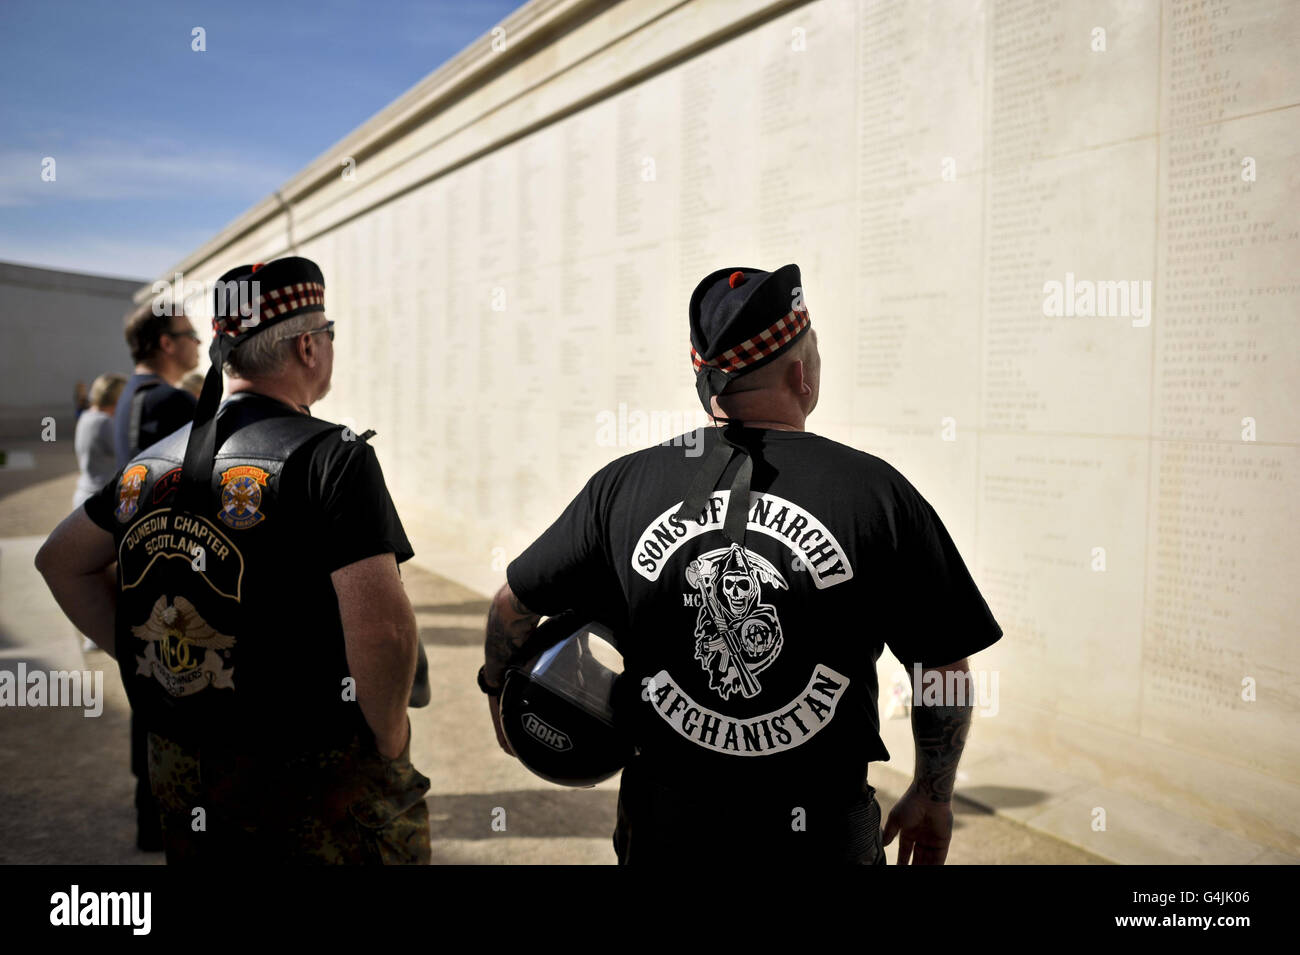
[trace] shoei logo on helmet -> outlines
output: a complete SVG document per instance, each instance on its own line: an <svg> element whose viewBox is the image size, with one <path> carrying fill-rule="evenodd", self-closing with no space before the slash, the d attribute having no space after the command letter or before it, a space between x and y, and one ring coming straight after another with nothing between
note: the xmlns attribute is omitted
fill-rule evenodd
<svg viewBox="0 0 1300 955"><path fill-rule="evenodd" d="M572 742L566 734L552 727L532 713L523 713L522 718L522 724L525 731L548 747L561 752L574 748Z"/></svg>

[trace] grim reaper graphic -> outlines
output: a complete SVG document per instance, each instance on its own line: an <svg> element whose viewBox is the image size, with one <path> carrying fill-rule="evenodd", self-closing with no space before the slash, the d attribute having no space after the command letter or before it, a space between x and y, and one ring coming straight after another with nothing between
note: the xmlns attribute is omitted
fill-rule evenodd
<svg viewBox="0 0 1300 955"><path fill-rule="evenodd" d="M763 583L782 591L789 588L778 570L767 560L737 544L707 552L689 564L685 572L687 583L698 591L702 599L694 633L696 640L695 655L709 675L709 686L726 699L738 690L746 699L754 696L762 689L756 676L775 660L784 644L781 625L774 606L761 602Z"/></svg>

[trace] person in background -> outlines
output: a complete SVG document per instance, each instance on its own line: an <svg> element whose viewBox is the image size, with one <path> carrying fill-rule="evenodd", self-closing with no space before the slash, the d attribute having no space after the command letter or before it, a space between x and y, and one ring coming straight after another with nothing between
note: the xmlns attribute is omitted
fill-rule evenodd
<svg viewBox="0 0 1300 955"><path fill-rule="evenodd" d="M86 396L84 383L78 382L79 398L85 401L87 408L78 412L74 440L74 445L79 474L73 497L73 509L78 508L114 477L117 469L114 444L113 417L117 402L127 378L120 374L104 374L95 379ZM82 651L94 651L98 647L89 637L82 635Z"/></svg>
<svg viewBox="0 0 1300 955"><path fill-rule="evenodd" d="M79 476L73 498L74 509L99 491L114 475L117 469L113 429L115 408L127 379L122 374L103 374L95 379L89 391L87 409L77 419L74 440Z"/></svg>
<svg viewBox="0 0 1300 955"><path fill-rule="evenodd" d="M191 393L197 401L201 393L205 378L203 374L197 371L191 371L183 377L179 385L180 389Z"/></svg>
<svg viewBox="0 0 1300 955"><path fill-rule="evenodd" d="M198 364L200 339L181 303L156 299L146 302L126 317L124 333L135 367L120 396L114 418L114 442L117 467L123 467L142 450L158 442L191 422L198 402L194 396L174 385ZM131 720L131 766L136 777L137 845L142 851L163 851L163 843L157 806L150 789L147 764L148 730L133 710Z"/></svg>
<svg viewBox="0 0 1300 955"><path fill-rule="evenodd" d="M79 420L84 411L89 408L88 391L85 382L79 380L75 383L74 390L74 411L75 419Z"/></svg>
<svg viewBox="0 0 1300 955"><path fill-rule="evenodd" d="M115 417L115 443L117 466L122 467L139 452L191 422L198 400L176 386L183 376L198 366L200 338L180 303L166 303L159 309L152 300L143 304L126 318L125 335L135 367L123 390Z"/></svg>

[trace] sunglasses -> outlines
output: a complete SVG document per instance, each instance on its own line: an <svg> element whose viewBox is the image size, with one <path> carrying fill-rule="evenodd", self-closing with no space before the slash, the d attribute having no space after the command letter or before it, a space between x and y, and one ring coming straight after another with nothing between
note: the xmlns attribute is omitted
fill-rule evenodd
<svg viewBox="0 0 1300 955"><path fill-rule="evenodd" d="M335 337L334 327L336 323L332 320L327 322L323 325L308 331L280 337L277 341L287 341L298 337L303 334L315 334L321 332L325 332L328 336L330 341L333 342Z"/></svg>

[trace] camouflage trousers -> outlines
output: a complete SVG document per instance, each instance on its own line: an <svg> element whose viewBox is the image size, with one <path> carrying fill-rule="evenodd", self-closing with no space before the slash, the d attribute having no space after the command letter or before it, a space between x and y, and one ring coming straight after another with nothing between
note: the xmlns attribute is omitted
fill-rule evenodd
<svg viewBox="0 0 1300 955"><path fill-rule="evenodd" d="M431 857L429 818L424 796L431 784L409 761L409 745L396 760L380 754L368 734L360 734L332 748L289 754L253 754L220 747L183 745L156 732L149 733L148 760L150 784L161 814L167 864L246 864L251 861L280 864L429 864Z"/></svg>

